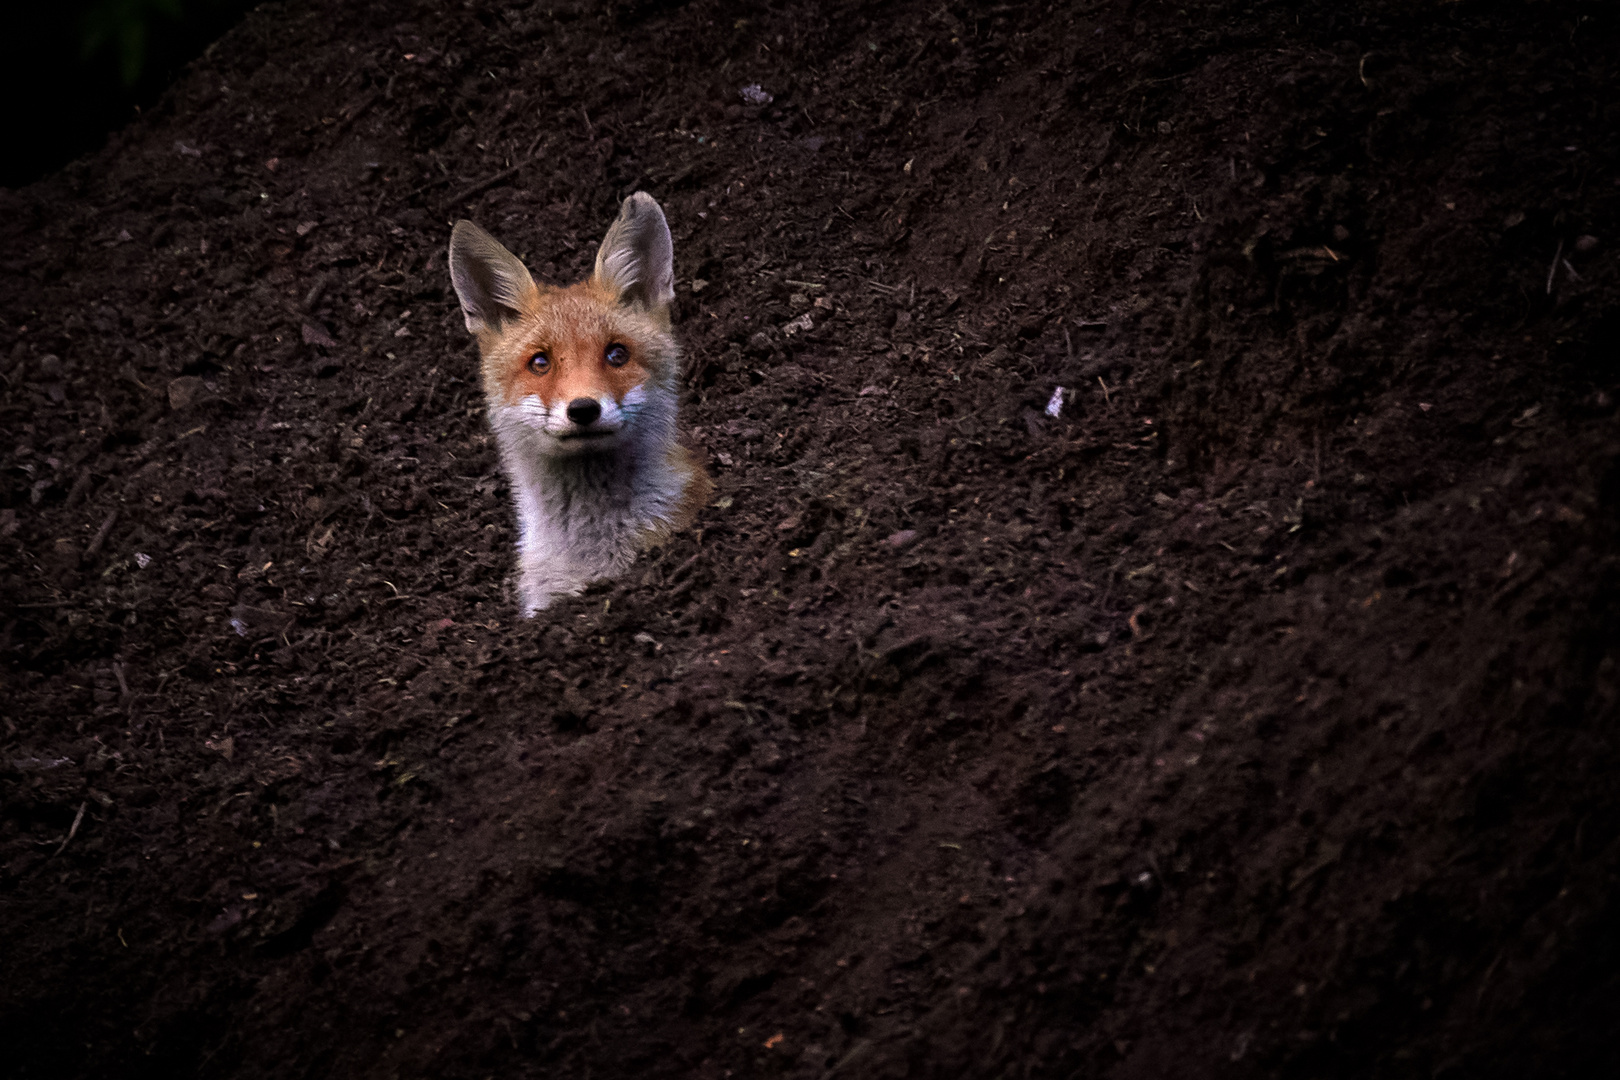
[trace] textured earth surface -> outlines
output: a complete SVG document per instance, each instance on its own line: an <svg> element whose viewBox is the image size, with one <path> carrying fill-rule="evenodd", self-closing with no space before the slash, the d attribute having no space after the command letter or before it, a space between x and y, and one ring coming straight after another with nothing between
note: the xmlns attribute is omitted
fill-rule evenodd
<svg viewBox="0 0 1620 1080"><path fill-rule="evenodd" d="M1620 557L1620 26L1611 4L1362 2L617 4L293 0L261 6L105 149L0 200L0 1043L9 1077L1579 1077L1620 1075ZM697 525L611 583L522 621L509 592L513 523L443 255L453 219L472 217L554 282L582 276L621 197L640 188L661 199L675 235L687 437L719 485Z"/></svg>

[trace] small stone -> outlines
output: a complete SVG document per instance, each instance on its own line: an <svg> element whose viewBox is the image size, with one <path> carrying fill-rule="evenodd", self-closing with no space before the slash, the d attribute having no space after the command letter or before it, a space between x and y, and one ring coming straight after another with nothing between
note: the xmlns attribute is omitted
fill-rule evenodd
<svg viewBox="0 0 1620 1080"><path fill-rule="evenodd" d="M1575 241L1574 246L1577 252L1585 253L1594 250L1599 244L1598 238L1589 234L1579 236Z"/></svg>
<svg viewBox="0 0 1620 1080"><path fill-rule="evenodd" d="M740 91L740 96L745 103L752 106L761 107L769 104L774 100L774 96L764 89L761 85L756 83L745 86Z"/></svg>
<svg viewBox="0 0 1620 1080"><path fill-rule="evenodd" d="M167 396L172 409L179 410L188 408L200 398L205 390L203 380L197 376L180 376L171 381L167 388Z"/></svg>
<svg viewBox="0 0 1620 1080"><path fill-rule="evenodd" d="M897 550L905 548L914 542L918 537L917 531L912 529L904 529L891 534L882 542L886 545Z"/></svg>

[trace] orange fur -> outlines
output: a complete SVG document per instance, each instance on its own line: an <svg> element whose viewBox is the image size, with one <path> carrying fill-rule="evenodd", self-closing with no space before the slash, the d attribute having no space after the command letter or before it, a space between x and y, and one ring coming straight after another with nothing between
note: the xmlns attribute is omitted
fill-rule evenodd
<svg viewBox="0 0 1620 1080"><path fill-rule="evenodd" d="M484 332L479 339L486 392L491 399L510 404L536 393L548 406L582 397L599 397L608 393L616 400L651 376L658 361L658 341L667 334L667 323L648 313L618 308L612 293L592 278L565 288L536 287L523 299L522 316L498 332ZM617 342L630 351L630 360L620 368L610 367L603 358L607 348ZM536 375L529 367L530 358L544 351L552 362L546 374Z"/></svg>
<svg viewBox="0 0 1620 1080"><path fill-rule="evenodd" d="M686 484L674 516L670 520L642 532L641 546L645 548L664 542L668 537L690 525L713 496L714 483L696 456L686 447L675 445L668 450L667 459L673 469L687 477Z"/></svg>

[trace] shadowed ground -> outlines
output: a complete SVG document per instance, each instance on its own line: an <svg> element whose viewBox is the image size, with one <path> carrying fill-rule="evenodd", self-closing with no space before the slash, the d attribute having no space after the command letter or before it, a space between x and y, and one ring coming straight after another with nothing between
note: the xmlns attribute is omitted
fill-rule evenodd
<svg viewBox="0 0 1620 1080"><path fill-rule="evenodd" d="M964 5L960 3L556 6L300 1L262 6L100 154L0 200L0 679L0 1037L12 1077L1583 1077L1613 1074L1620 946L1616 627L1620 625L1620 187L1617 23L1607 4ZM719 483L698 525L612 582L523 623L508 594L513 524L443 256L452 219L474 218L552 282L583 276L621 196L642 187L661 199L674 232L689 434Z"/></svg>

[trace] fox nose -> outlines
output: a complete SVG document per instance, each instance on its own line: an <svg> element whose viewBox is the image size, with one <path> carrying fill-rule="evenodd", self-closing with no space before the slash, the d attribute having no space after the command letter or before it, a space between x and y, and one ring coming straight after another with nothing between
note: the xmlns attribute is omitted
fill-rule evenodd
<svg viewBox="0 0 1620 1080"><path fill-rule="evenodd" d="M587 426L595 422L601 416L601 406L595 398L581 397L573 400L567 406L566 413L570 421L579 426Z"/></svg>

